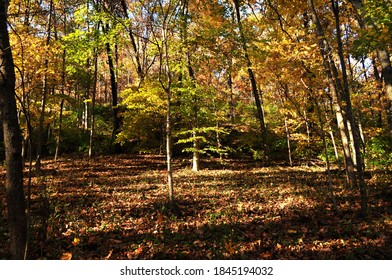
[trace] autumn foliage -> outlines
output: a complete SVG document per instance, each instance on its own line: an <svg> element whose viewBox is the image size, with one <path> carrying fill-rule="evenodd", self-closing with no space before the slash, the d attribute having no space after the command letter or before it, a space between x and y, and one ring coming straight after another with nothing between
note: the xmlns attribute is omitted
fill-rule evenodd
<svg viewBox="0 0 392 280"><path fill-rule="evenodd" d="M155 259L163 258L254 259L391 259L392 78L391 55L392 11L388 1L361 0L351 1L323 0L289 1L125 0L52 0L36 1L12 0L8 8L8 30L14 63L18 124L23 135L22 149L28 230L26 255L33 259ZM0 224L0 258L9 258L7 227ZM0 189L2 220L7 224L7 199ZM6 152L0 147L0 158L4 161ZM5 174L6 164L0 171Z"/></svg>

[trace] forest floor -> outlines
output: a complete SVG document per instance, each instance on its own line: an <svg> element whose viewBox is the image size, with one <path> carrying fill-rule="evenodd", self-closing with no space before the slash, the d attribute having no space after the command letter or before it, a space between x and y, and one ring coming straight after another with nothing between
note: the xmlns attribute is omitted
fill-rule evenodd
<svg viewBox="0 0 392 280"><path fill-rule="evenodd" d="M192 172L187 160L176 160L174 164L175 200L172 204L167 201L166 175L164 157L158 156L121 156L98 156L91 160L78 157L66 157L56 162L49 160L43 162L41 175L33 175L31 193L31 229L30 258L35 259L355 259L392 259L392 198L391 173L382 170L367 172L366 179L369 189L369 215L364 218L359 215L359 201L358 192L344 188L344 175L334 171L330 179L322 166L290 166L278 165L263 168L260 163L243 160L204 160L201 172ZM8 258L5 199L4 186L0 189L1 209L0 224L0 259ZM0 167L0 180L4 184L5 174L4 167ZM334 208L333 195L336 203Z"/></svg>

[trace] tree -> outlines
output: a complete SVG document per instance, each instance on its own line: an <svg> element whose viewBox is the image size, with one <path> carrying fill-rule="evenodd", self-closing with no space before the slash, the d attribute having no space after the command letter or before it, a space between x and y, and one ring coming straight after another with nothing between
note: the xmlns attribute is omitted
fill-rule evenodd
<svg viewBox="0 0 392 280"><path fill-rule="evenodd" d="M115 153L120 153L121 149L120 145L115 141L120 131L120 125L121 125L119 113L118 100L118 87L117 78L114 60L114 54L111 46L109 41L105 42L106 48L110 77L110 81L112 96L112 101L113 123L113 128L112 139L111 143L115 142L114 145L114 149ZM109 24L106 24L106 27L104 29L104 33L107 33L109 29ZM113 47L116 48L117 46Z"/></svg>
<svg viewBox="0 0 392 280"><path fill-rule="evenodd" d="M268 159L268 147L266 143L267 139L267 131L265 123L264 115L261 98L259 90L254 72L252 68L253 67L252 62L249 55L247 38L245 36L244 30L241 18L240 5L240 0L233 0L235 13L235 17L237 22L239 33L239 39L241 42L247 67L248 74L252 89L252 93L254 97L255 102L257 111L257 117L260 124L260 129L262 136L262 145L265 159Z"/></svg>
<svg viewBox="0 0 392 280"><path fill-rule="evenodd" d="M332 11L333 11L335 22L337 45L337 50L340 61L340 65L342 77L343 90L341 94L344 105L344 109L352 132L352 140L354 148L356 163L356 168L358 180L357 183L360 191L361 199L361 211L364 216L367 212L367 190L364 179L363 170L364 166L361 151L362 142L357 122L354 116L350 90L349 85L347 70L346 61L343 48L341 27L340 14L340 6L339 1L331 0Z"/></svg>
<svg viewBox="0 0 392 280"><path fill-rule="evenodd" d="M199 125L199 107L198 100L196 92L197 82L194 69L192 63L192 56L190 50L189 40L188 35L188 23L190 15L189 14L189 2L186 0L184 0L182 4L181 11L181 20L180 24L181 28L181 33L184 46L184 52L187 68L188 75L190 80L189 82L190 84L188 90L192 92L192 114L191 118L192 122L192 128L193 150L192 170L197 172L200 168L200 153L199 151L200 147L199 138L197 130Z"/></svg>
<svg viewBox="0 0 392 280"><path fill-rule="evenodd" d="M318 40L318 44L324 67L325 72L328 78L329 88L332 96L334 108L341 137L343 145L344 154L345 158L345 164L348 184L353 188L356 184L356 180L354 170L354 166L350 149L349 144L350 141L348 133L346 119L345 121L341 103L341 99L339 95L339 89L337 84L334 79L337 75L337 71L335 63L332 58L332 50L329 44L317 13L313 0L309 0L308 3L312 18L316 25L316 33ZM340 78L338 81L340 82Z"/></svg>
<svg viewBox="0 0 392 280"><path fill-rule="evenodd" d="M39 171L41 166L42 151L44 143L44 127L45 113L48 93L50 88L49 87L49 76L48 72L49 68L49 57L46 57L44 64L44 73L42 89L42 95L41 110L39 120L39 125L37 139L37 149L36 164L35 166L37 171ZM55 8L53 0L51 0L49 4L49 9L47 27L47 31L46 29L47 35L46 40L45 47L48 48L50 44L52 33L52 23L55 11Z"/></svg>
<svg viewBox="0 0 392 280"><path fill-rule="evenodd" d="M173 22L175 22L178 10L179 2L178 0L171 0L169 1L158 1L154 3L156 5L153 10L156 10L156 14L151 16L157 17L158 27L153 32L153 40L156 47L159 61L158 80L166 95L166 159L168 179L167 183L169 195L169 200L173 203L174 197L173 164L172 163L173 145L172 140L172 102L174 71L172 67L173 65L173 57L170 50L171 44L171 40L173 36Z"/></svg>
<svg viewBox="0 0 392 280"><path fill-rule="evenodd" d="M316 25L316 33L318 40L318 44L324 67L329 83L329 88L331 92L344 150L346 170L348 182L351 187L359 187L361 195L361 212L366 215L367 209L366 188L363 176L363 168L360 144L361 141L357 124L353 115L352 105L347 76L346 64L343 52L343 47L341 39L339 3L331 0L331 8L334 15L337 44L337 55L340 60L340 75L333 57L333 50L329 41L326 36L326 33L323 27L315 6L314 0L308 0L308 4L312 18ZM350 141L353 141L357 166L357 172L355 172L352 151L350 151ZM350 140L349 132L350 127L354 138Z"/></svg>
<svg viewBox="0 0 392 280"><path fill-rule="evenodd" d="M392 133L392 68L389 49L390 47L392 27L391 5L386 1L377 1L373 0L364 2L363 0L349 0L357 11L358 19L360 25L364 30L364 32L360 33L361 36L358 42L360 42L360 52L364 55L375 50L381 67L386 101L385 107L390 133Z"/></svg>
<svg viewBox="0 0 392 280"><path fill-rule="evenodd" d="M25 259L27 234L27 222L25 210L25 201L23 187L23 171L21 151L22 143L22 138L17 116L17 112L15 96L15 77L13 60L7 28L7 15L8 1L0 1L0 57L1 61L0 72L0 106L4 137L4 143L6 154L6 169L7 173L6 186L10 240L10 250L12 259Z"/></svg>

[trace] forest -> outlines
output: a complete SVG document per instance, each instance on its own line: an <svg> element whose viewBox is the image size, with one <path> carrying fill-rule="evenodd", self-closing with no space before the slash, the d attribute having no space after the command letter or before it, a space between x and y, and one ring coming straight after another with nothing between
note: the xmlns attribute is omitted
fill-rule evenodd
<svg viewBox="0 0 392 280"><path fill-rule="evenodd" d="M68 0L0 0L0 128L0 175L0 254L0 259L94 259L392 259L392 6L390 0Z"/></svg>

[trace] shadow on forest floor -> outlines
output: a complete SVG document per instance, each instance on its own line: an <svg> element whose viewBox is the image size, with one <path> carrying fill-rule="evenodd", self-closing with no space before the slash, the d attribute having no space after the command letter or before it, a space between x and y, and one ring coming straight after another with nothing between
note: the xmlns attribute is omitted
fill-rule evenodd
<svg viewBox="0 0 392 280"><path fill-rule="evenodd" d="M159 156L99 156L91 160L79 158L65 158L58 162L44 161L42 173L32 178L32 234L30 248L30 259L57 259L71 256L75 259L392 259L392 202L391 174L379 171L366 174L369 187L369 215L364 219L359 216L359 201L357 191L344 189L344 180L342 174L334 173L329 179L323 168L300 166L292 167L284 166L262 167L258 163L241 160L205 161L203 170L196 173L191 171L187 161L175 161L175 200L173 204L167 202L166 175L164 158ZM2 210L0 229L0 259L8 258L5 222L6 213L4 187L0 192ZM6 175L1 170L2 182ZM333 194L336 201L336 210L333 203Z"/></svg>

